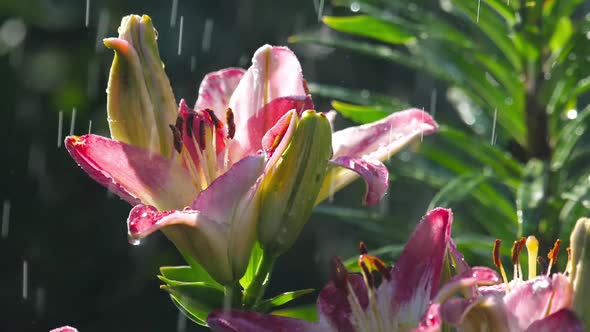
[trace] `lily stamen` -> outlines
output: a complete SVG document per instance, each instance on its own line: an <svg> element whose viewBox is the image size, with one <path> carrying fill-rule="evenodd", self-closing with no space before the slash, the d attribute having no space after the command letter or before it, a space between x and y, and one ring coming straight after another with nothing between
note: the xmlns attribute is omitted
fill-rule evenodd
<svg viewBox="0 0 590 332"><path fill-rule="evenodd" d="M493 251L493 262L496 267L501 270L500 271L506 288L506 292L509 292L509 288L508 279L500 257L500 250L501 242L503 242L499 239L496 239L494 244Z"/></svg>
<svg viewBox="0 0 590 332"><path fill-rule="evenodd" d="M518 240L514 242L511 251L511 261L514 267L513 274L515 280L518 279L522 279L523 277L522 269L520 263L519 259L521 251L523 250L526 240L526 238L522 237Z"/></svg>
<svg viewBox="0 0 590 332"><path fill-rule="evenodd" d="M567 262L566 267L564 273L567 277L570 274L572 266L572 258L571 249L569 246L567 249L566 247L567 257Z"/></svg>
<svg viewBox="0 0 590 332"><path fill-rule="evenodd" d="M536 277L536 267L538 251L539 243L535 236L529 236L525 242L528 254L528 281Z"/></svg>
<svg viewBox="0 0 590 332"><path fill-rule="evenodd" d="M551 273L551 269L554 264L556 264L560 250L561 240L557 239L555 242L553 247L549 252L547 256L549 260L549 264L547 270L547 277Z"/></svg>

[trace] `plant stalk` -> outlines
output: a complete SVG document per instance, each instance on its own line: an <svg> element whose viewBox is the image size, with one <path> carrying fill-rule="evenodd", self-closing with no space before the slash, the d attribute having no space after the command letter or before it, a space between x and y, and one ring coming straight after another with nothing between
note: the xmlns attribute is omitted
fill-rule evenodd
<svg viewBox="0 0 590 332"><path fill-rule="evenodd" d="M263 250L262 257L259 265L256 271L254 278L248 288L244 292L243 300L243 304L246 309L251 308L257 304L262 298L270 280L270 278L276 259L276 257L270 254L265 250Z"/></svg>

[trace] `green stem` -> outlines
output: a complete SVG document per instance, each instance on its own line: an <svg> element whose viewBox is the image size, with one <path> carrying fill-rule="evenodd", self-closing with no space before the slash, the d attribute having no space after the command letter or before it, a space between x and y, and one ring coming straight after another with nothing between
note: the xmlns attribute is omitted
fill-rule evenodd
<svg viewBox="0 0 590 332"><path fill-rule="evenodd" d="M234 284L227 286L225 286L225 292L224 307L239 308L241 307L242 294L241 289L239 282L235 282Z"/></svg>
<svg viewBox="0 0 590 332"><path fill-rule="evenodd" d="M269 282L273 267L277 257L271 255L265 250L263 250L262 257L259 265L256 271L254 278L247 289L244 292L243 303L245 308L251 308L257 304L263 296L267 286Z"/></svg>

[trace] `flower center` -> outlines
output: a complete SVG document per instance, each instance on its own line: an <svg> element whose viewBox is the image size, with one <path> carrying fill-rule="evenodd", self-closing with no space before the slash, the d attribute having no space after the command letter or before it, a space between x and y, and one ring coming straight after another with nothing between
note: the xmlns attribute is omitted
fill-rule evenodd
<svg viewBox="0 0 590 332"><path fill-rule="evenodd" d="M213 111L209 109L199 110L192 110L187 106L185 101L181 99L178 117L175 125L170 125L173 134L174 146L177 153L177 157L190 174L197 189L204 190L219 176L223 174L228 169L229 159L229 142L235 134L235 128L232 110L228 109L226 115L227 127L219 120Z"/></svg>

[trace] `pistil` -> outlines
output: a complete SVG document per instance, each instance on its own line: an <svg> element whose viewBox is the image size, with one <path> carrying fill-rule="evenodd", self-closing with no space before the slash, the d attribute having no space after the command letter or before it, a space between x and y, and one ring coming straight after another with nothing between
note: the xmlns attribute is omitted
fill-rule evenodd
<svg viewBox="0 0 590 332"><path fill-rule="evenodd" d="M538 251L539 243L535 236L529 236L526 241L526 244L528 256L528 281L536 277L536 266Z"/></svg>

